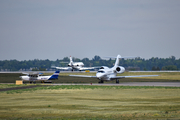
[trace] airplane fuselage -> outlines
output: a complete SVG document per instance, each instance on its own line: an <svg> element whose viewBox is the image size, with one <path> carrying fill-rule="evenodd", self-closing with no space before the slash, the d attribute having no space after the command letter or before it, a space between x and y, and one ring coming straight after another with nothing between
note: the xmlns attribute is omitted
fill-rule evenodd
<svg viewBox="0 0 180 120"><path fill-rule="evenodd" d="M22 81L23 80L30 81L36 81L41 80L39 81L46 80L50 80L48 79L52 76L39 76L35 77L25 76L21 76Z"/></svg>
<svg viewBox="0 0 180 120"><path fill-rule="evenodd" d="M68 66L75 68L79 67L83 67L85 65L81 62L72 62L74 63L69 63Z"/></svg>
<svg viewBox="0 0 180 120"><path fill-rule="evenodd" d="M41 76L37 74L29 74L25 76L20 76L21 79L27 81L43 81L55 79L58 79L59 73L61 71L54 71L56 72L52 75L46 76Z"/></svg>
<svg viewBox="0 0 180 120"><path fill-rule="evenodd" d="M112 80L109 78L114 77L118 74L116 73L124 73L125 72L125 68L121 66L114 67L110 68L105 66L102 66L98 71L96 74L96 77L100 80ZM117 72L117 68L120 68L119 72L118 70Z"/></svg>
<svg viewBox="0 0 180 120"><path fill-rule="evenodd" d="M84 64L81 62L72 62L72 61L67 65L70 67L72 67L72 72L75 68L77 70L81 70L82 67L83 69Z"/></svg>

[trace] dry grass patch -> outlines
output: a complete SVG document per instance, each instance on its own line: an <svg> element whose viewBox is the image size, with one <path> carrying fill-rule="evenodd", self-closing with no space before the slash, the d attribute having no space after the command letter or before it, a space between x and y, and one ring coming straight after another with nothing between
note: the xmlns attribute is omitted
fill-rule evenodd
<svg viewBox="0 0 180 120"><path fill-rule="evenodd" d="M73 119L93 118L98 119L113 119L126 118L130 119L135 118L180 118L180 89L135 89L113 89L109 88L105 89L101 89L101 87L94 89L89 88L87 89L56 89L44 90L28 91L21 93L5 94L7 93L0 93L1 98L0 101L0 118L3 119L17 118L17 119L21 118L25 119L29 118L44 119L68 118Z"/></svg>

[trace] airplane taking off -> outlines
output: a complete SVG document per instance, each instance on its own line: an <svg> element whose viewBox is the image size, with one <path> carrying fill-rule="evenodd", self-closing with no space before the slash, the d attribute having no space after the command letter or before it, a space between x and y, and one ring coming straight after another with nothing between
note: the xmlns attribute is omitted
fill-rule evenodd
<svg viewBox="0 0 180 120"><path fill-rule="evenodd" d="M35 73L31 74L27 73L22 73L24 74L28 74L25 76L20 76L21 79L25 81L30 81L30 83L34 82L35 83L37 81L46 81L51 80L58 79L58 78L60 71L54 71L56 72L52 75L48 76L38 76L42 73Z"/></svg>
<svg viewBox="0 0 180 120"><path fill-rule="evenodd" d="M68 76L81 77L85 77L96 78L100 80L99 83L104 83L104 81L107 81L116 80L117 85L119 82L118 78L119 79L123 78L138 77L150 77L159 76L157 75L145 75L129 76L117 76L116 77L117 73L121 73L120 74L125 72L125 68L121 66L119 66L119 63L120 59L125 58L135 58L133 57L122 57L119 55L118 54L116 58L115 65L111 68L106 67L108 66L104 66L100 67L100 68L96 74L96 76L92 76L80 75L70 75Z"/></svg>
<svg viewBox="0 0 180 120"><path fill-rule="evenodd" d="M54 68L62 70L69 70L74 71L75 69L80 71L85 70L87 70L99 68L100 67L84 67L84 66L83 62L73 62L71 55L70 57L70 61L68 65L70 67L54 67Z"/></svg>

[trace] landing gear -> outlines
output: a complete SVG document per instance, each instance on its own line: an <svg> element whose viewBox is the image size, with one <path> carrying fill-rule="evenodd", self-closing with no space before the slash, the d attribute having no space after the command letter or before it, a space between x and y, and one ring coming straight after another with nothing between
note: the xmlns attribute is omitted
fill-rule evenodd
<svg viewBox="0 0 180 120"><path fill-rule="evenodd" d="M117 78L116 80L116 84L119 84L119 80Z"/></svg>
<svg viewBox="0 0 180 120"><path fill-rule="evenodd" d="M35 84L37 83L34 81L30 81L30 84L34 83Z"/></svg>
<svg viewBox="0 0 180 120"><path fill-rule="evenodd" d="M97 83L105 83L103 82L105 81L101 80Z"/></svg>

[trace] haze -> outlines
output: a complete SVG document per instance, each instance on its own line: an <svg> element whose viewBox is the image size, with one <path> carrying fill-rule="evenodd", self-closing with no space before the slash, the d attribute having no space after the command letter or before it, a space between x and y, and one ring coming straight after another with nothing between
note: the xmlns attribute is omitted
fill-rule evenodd
<svg viewBox="0 0 180 120"><path fill-rule="evenodd" d="M1 0L0 3L0 60L6 60L15 59L19 60L46 59L55 60L70 56L82 59L86 57L91 59L96 55L103 57L104 56L117 56L118 53L122 56L140 56L143 58L148 59L152 57L167 58L173 55L177 58L180 58L179 50L180 52L180 13L179 15L180 7L180 1L178 0L122 0L50 0Z"/></svg>

